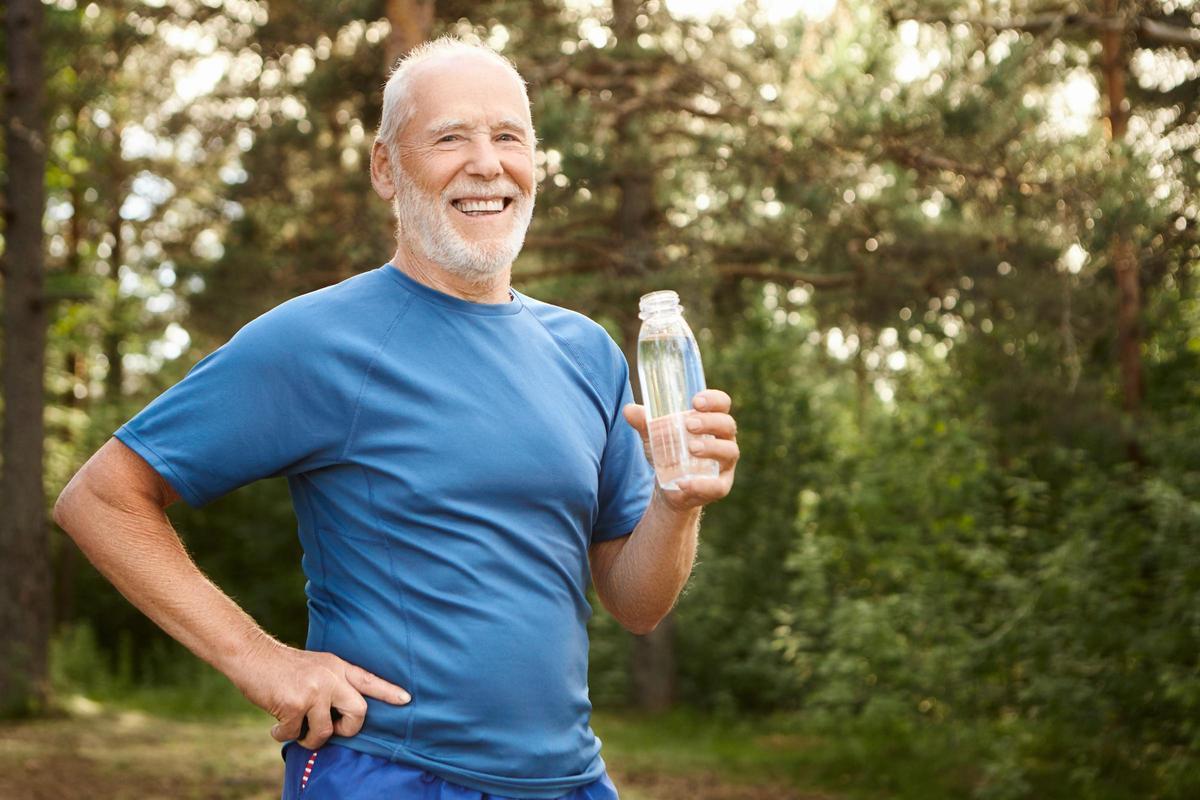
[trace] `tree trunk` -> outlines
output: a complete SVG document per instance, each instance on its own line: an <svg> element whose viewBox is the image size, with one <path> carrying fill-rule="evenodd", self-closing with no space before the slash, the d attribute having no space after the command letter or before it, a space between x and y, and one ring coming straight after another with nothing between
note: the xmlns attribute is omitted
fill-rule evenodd
<svg viewBox="0 0 1200 800"><path fill-rule="evenodd" d="M433 26L435 7L435 0L386 0L386 15L390 25L390 32L386 41L385 54L389 73L398 60L418 45L428 40Z"/></svg>
<svg viewBox="0 0 1200 800"><path fill-rule="evenodd" d="M654 631L648 634L634 637L630 666L631 676L632 701L637 708L646 711L658 712L667 710L673 705L675 692L674 615L670 612ZM631 312L622 318L622 348L630 367L630 378L635 398L640 398L640 381L637 372L636 350L640 321L636 314Z"/></svg>
<svg viewBox="0 0 1200 800"><path fill-rule="evenodd" d="M45 129L42 116L43 73L41 48L42 10L41 0L10 0L5 15L8 79L5 126L8 179L5 189L5 252L2 266L5 298L3 384L5 411L2 434L3 474L0 490L0 653L0 714L30 712L44 705L47 691L47 653L51 614L49 564L43 482L45 345L47 333L44 288L42 221L44 211Z"/></svg>
<svg viewBox="0 0 1200 800"><path fill-rule="evenodd" d="M633 289L629 297L622 299L618 315L623 333L622 346L629 364L636 399L640 397L636 372L636 346L639 323L636 313L638 293L654 261L654 244L652 230L655 214L655 187L652 166L645 161L650 149L636 115L628 115L619 123L620 135L619 167L616 182L621 195L614 223L621 243L620 287ZM675 671L673 614L669 614L651 634L634 637L631 664L631 683L634 706L647 711L664 711L672 705L674 698ZM613 0L613 28L619 48L628 48L632 54L636 37L636 16L643 9L641 0Z"/></svg>
<svg viewBox="0 0 1200 800"><path fill-rule="evenodd" d="M1109 247L1114 267L1118 297L1118 313L1117 318L1118 346L1121 373L1123 407L1135 423L1140 413L1143 393L1140 345L1141 336L1140 327L1141 300L1140 295L1140 267L1134 245L1127 236L1118 233Z"/></svg>
<svg viewBox="0 0 1200 800"><path fill-rule="evenodd" d="M1142 406L1143 386L1140 346L1141 342L1140 320L1141 312L1140 281L1140 266L1134 244L1125 232L1117 230L1109 244L1109 259L1114 271L1117 296L1117 346L1121 380L1122 406L1128 418L1126 445L1131 459L1136 462L1141 461L1138 431L1138 420ZM1101 34L1102 54L1102 70L1107 107L1107 124L1110 140L1110 152L1114 158L1118 157L1127 128L1128 114L1125 85L1128 68L1123 27L1111 26ZM1104 0L1104 15L1115 20L1120 14L1118 0Z"/></svg>
<svg viewBox="0 0 1200 800"><path fill-rule="evenodd" d="M666 616L655 630L648 634L635 637L635 644L632 655L632 686L638 708L643 711L662 712L671 708L675 698L675 671L674 639L675 619L673 612Z"/></svg>
<svg viewBox="0 0 1200 800"><path fill-rule="evenodd" d="M80 551L59 531L52 531L51 563L54 592L54 617L52 623L56 626L73 618L75 610L74 591ZM63 369L70 378L58 402L65 408L86 410L89 403L87 392L89 385L87 350L71 347L64 357ZM79 254L83 226L82 217L83 202L82 181L77 178L70 188L72 212L67 231L66 273L77 280L82 272L82 260ZM62 434L66 441L72 441L71 426L67 425ZM78 110L73 118L78 121Z"/></svg>
<svg viewBox="0 0 1200 800"><path fill-rule="evenodd" d="M865 435L866 410L870 394L869 378L865 358L867 351L867 327L862 321L866 315L865 302L866 280L866 270L860 254L854 257L854 293L855 319L854 330L858 343L857 349L853 352L855 380L855 419L858 436L861 440Z"/></svg>
<svg viewBox="0 0 1200 800"><path fill-rule="evenodd" d="M123 393L124 377L122 354L120 348L125 328L124 317L124 308L125 300L120 291L120 272L123 261L122 221L118 209L114 209L110 222L110 230L113 240L109 261L113 278L111 288L112 305L108 322L103 338L103 343L107 367L105 379L105 402L116 409ZM117 175L114 186L123 187L123 176Z"/></svg>

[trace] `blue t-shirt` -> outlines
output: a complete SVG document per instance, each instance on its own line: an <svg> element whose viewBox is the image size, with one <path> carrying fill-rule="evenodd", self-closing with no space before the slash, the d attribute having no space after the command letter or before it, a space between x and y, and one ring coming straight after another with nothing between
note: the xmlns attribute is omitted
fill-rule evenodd
<svg viewBox="0 0 1200 800"><path fill-rule="evenodd" d="M386 265L280 305L247 325L114 434L162 475L191 506L199 506L260 477L287 475L304 553L309 616L308 649L331 652L409 690L414 700L403 707L372 700L362 733L335 743L418 767L483 792L533 798L555 798L598 778L605 768L591 724L587 687L588 545L630 534L648 505L653 479L638 436L622 418L621 407L631 400L626 360L603 328L581 315L514 292L508 304L477 304L438 292Z"/></svg>

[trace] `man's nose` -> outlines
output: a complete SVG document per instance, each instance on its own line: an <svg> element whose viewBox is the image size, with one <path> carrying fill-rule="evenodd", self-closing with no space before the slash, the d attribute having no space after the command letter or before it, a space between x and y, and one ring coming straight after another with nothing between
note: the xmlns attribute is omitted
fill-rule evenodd
<svg viewBox="0 0 1200 800"><path fill-rule="evenodd" d="M469 159L465 169L468 174L485 179L493 179L499 177L504 171L495 145L487 134L473 137L470 147Z"/></svg>

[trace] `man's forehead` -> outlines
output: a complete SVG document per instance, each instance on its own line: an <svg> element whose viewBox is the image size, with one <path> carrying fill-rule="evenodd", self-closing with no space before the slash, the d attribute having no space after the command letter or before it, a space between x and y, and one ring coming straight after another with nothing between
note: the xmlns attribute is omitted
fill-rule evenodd
<svg viewBox="0 0 1200 800"><path fill-rule="evenodd" d="M465 83L485 89L491 93L499 92L523 95L521 82L513 70L494 57L482 54L456 52L434 56L414 66L412 81L415 90L436 94L445 84Z"/></svg>
<svg viewBox="0 0 1200 800"><path fill-rule="evenodd" d="M427 132L456 121L467 127L492 126L511 126L523 130L531 128L528 103L520 82L510 69L485 54L454 53L436 57L417 65L417 71L412 77L413 92L418 112L413 120L419 124L415 130Z"/></svg>

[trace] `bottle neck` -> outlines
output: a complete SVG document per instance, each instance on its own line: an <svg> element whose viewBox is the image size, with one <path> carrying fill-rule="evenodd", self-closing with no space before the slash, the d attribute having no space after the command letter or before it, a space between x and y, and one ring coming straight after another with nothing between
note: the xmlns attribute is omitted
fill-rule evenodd
<svg viewBox="0 0 1200 800"><path fill-rule="evenodd" d="M644 322L649 323L660 324L683 319L682 309L677 306L673 308L649 311L643 311L639 315Z"/></svg>
<svg viewBox="0 0 1200 800"><path fill-rule="evenodd" d="M674 316L682 316L683 309L679 302L678 294L670 290L660 290L643 295L639 302L639 317L645 321L656 321L668 319Z"/></svg>

